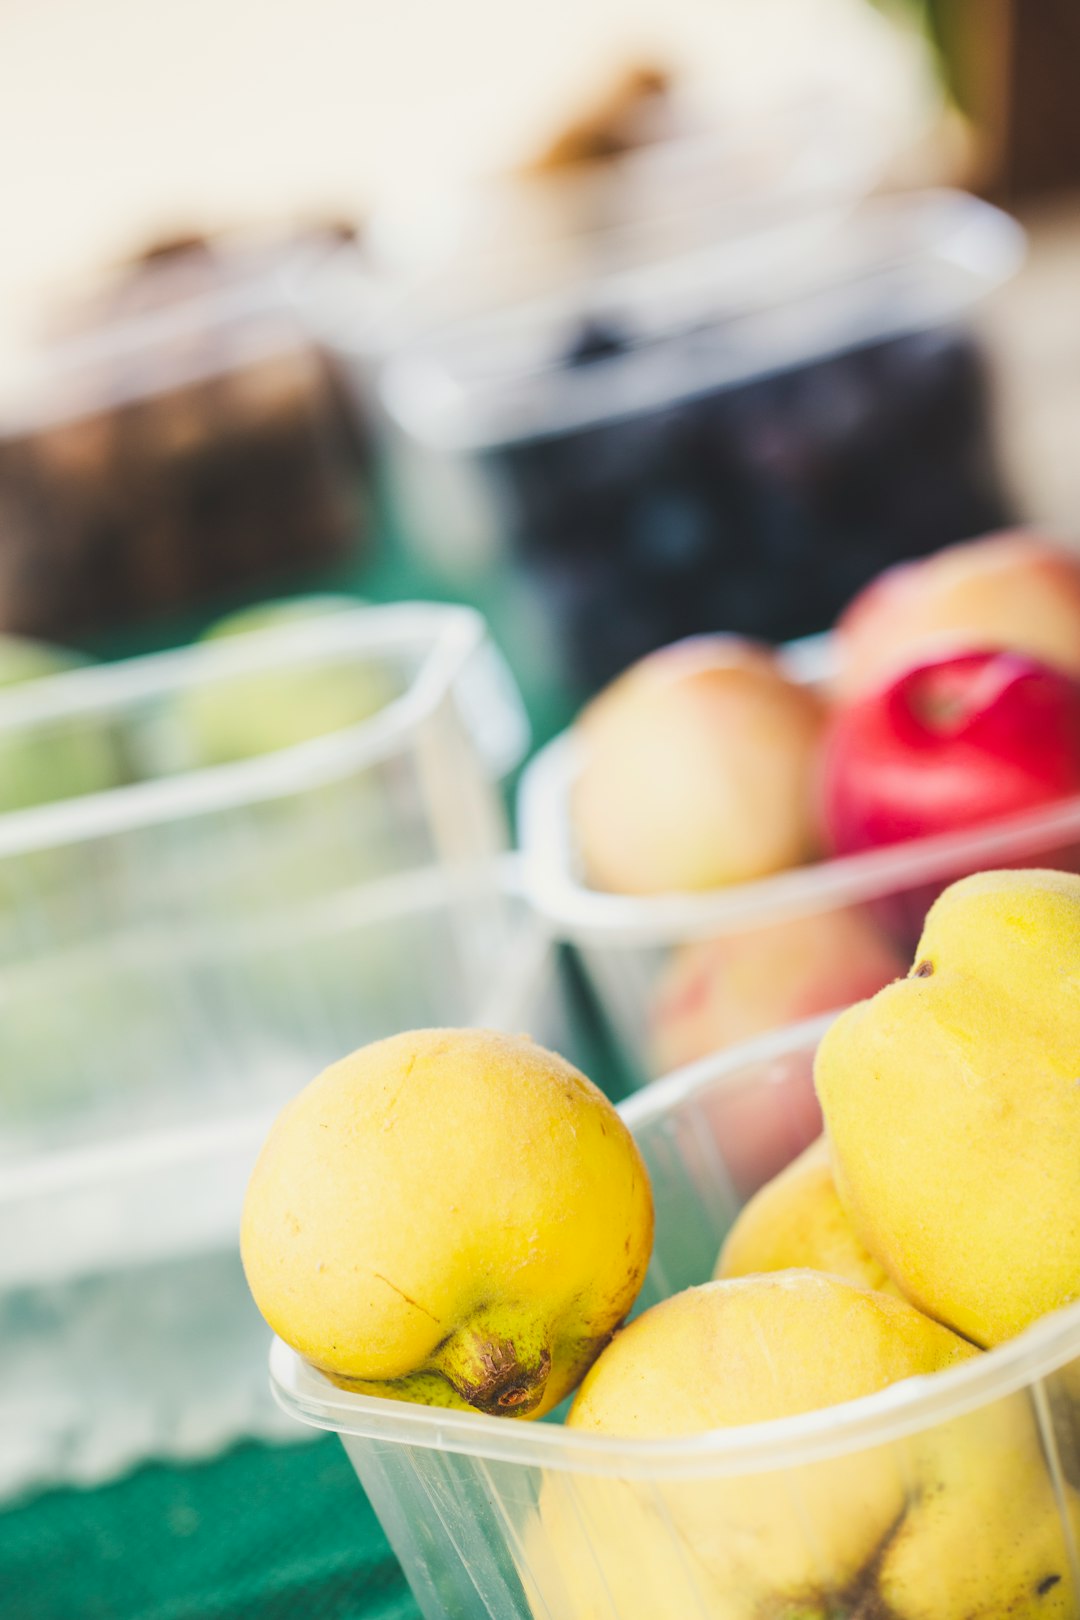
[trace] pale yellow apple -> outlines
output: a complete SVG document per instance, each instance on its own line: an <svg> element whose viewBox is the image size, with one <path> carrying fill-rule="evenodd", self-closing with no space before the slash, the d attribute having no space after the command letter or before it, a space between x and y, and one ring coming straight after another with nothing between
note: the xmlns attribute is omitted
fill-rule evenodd
<svg viewBox="0 0 1080 1620"><path fill-rule="evenodd" d="M760 877L811 859L820 845L814 788L824 710L818 696L789 680L768 649L733 637L703 635L661 650L638 662L587 707L577 725L582 766L572 792L572 818L587 881L596 887L639 895L674 890L701 890Z"/></svg>
<svg viewBox="0 0 1080 1620"><path fill-rule="evenodd" d="M963 647L1014 649L1080 677L1080 556L1034 533L1011 531L946 548L930 557L890 568L858 595L838 621L835 640L838 658L836 689L846 700L873 687L912 661Z"/></svg>

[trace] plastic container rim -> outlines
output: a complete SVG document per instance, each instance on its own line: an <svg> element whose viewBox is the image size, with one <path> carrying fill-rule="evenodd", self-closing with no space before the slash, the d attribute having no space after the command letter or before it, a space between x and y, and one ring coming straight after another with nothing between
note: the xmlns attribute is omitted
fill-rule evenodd
<svg viewBox="0 0 1080 1620"><path fill-rule="evenodd" d="M0 735L78 715L100 714L219 679L316 664L347 654L366 655L419 645L425 656L405 691L358 724L251 759L194 770L0 815L0 858L294 794L330 784L359 769L388 758L443 704L462 668L488 638L482 615L465 606L414 602L352 608L314 620L107 664L67 671L0 693ZM511 767L513 757L492 762L498 772ZM298 768L302 762L304 787L297 789Z"/></svg>
<svg viewBox="0 0 1080 1620"><path fill-rule="evenodd" d="M626 151L596 170L536 171L513 176L487 175L440 200L441 225L436 225L434 239L414 214L381 202L372 213L364 244L345 242L323 261L302 267L292 280L309 327L330 350L363 366L422 335L436 334L459 320L507 310L543 294L543 283L499 290L478 306L464 291L471 271L511 275L530 271L535 244L507 249L504 241L449 251L442 239L447 217L458 226L503 210L512 226L517 200L548 203L557 197L578 209L590 201L598 213L596 223L572 226L561 244L610 272L675 221L702 217L699 197L684 198L679 187L702 185L705 174L744 155L744 141L710 132L677 136ZM867 197L881 172L885 155L871 143L856 149L848 127L842 151L835 127L825 131L820 118L798 118L802 140L783 177L764 192L742 181L726 191L710 186L707 213L716 243L776 231L786 210L799 219L849 210ZM671 205L627 215L604 207L612 184L620 202L675 184L678 199ZM417 253L417 233L426 238L424 252ZM541 238L541 251L551 251L552 239Z"/></svg>
<svg viewBox="0 0 1080 1620"><path fill-rule="evenodd" d="M973 858L984 864L1004 861L1034 840L1049 845L1080 840L1080 795L975 826L849 856L825 859L759 879L698 892L682 891L651 895L628 895L595 889L576 876L569 794L580 763L579 736L573 725L539 750L523 772L518 792L517 816L528 901L566 944L622 949L668 946L686 940L716 936L873 899L950 875ZM822 678L831 661L831 637L822 635L779 649L794 678L810 683Z"/></svg>
<svg viewBox="0 0 1080 1620"><path fill-rule="evenodd" d="M954 321L1014 273L1024 258L1026 235L1017 221L994 205L960 191L942 188L870 198L863 206L871 229L876 220L922 215L923 231L933 227L933 242L916 238L904 254L893 250L870 263L856 262L799 284L761 291L763 264L803 265L816 221L833 221L836 210L769 224L726 243L708 244L676 258L705 265L714 257L732 273L738 257L748 293L714 310L715 325L730 333L775 314L842 298L847 329L839 336L826 319L823 330L810 329L795 343L789 331L784 355L756 354L727 341L688 378L684 365L636 383L629 372L620 371L615 382L601 365L573 371L573 398L563 388L557 408L537 410L532 398L522 420L519 403L498 396L506 381L474 383L457 375L444 353L448 329L439 329L389 359L377 384L382 405L397 428L426 449L446 454L484 452L592 427L728 388L824 356ZM924 291L917 301L894 297L876 305L873 321L851 310L851 291L917 261L928 268L947 263L969 275L967 286ZM562 317L586 315L598 302L595 288L589 299L536 298L461 323L465 333ZM598 307L634 298L633 286L655 285L657 265L614 272ZM608 364L618 366L638 358L631 352ZM461 331L452 331L451 342L461 344ZM849 215L859 226L859 209Z"/></svg>

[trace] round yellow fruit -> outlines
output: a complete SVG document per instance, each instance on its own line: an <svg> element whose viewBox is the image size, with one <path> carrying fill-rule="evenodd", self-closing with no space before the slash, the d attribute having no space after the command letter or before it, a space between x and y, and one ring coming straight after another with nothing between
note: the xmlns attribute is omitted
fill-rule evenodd
<svg viewBox="0 0 1080 1620"><path fill-rule="evenodd" d="M910 1376L934 1371L975 1354L974 1348L903 1300L836 1277L796 1269L764 1275L714 1281L682 1291L645 1312L620 1333L594 1365L578 1393L567 1420L568 1427L624 1436L671 1436L768 1421L847 1402Z"/></svg>
<svg viewBox="0 0 1080 1620"><path fill-rule="evenodd" d="M909 1300L976 1343L989 1347L1015 1335L1039 1317L1080 1298L1080 1198L1077 1187L1080 1138L1080 876L1032 869L981 873L952 884L933 905L909 976L843 1014L828 1030L817 1053L815 1077L832 1147L837 1190L856 1233Z"/></svg>
<svg viewBox="0 0 1080 1620"><path fill-rule="evenodd" d="M857 1236L842 1207L834 1183L827 1140L822 1136L750 1200L737 1217L721 1250L713 1276L735 1277L800 1268L827 1273L884 1292L898 1292L882 1266L871 1256Z"/></svg>
<svg viewBox="0 0 1080 1620"><path fill-rule="evenodd" d="M253 1173L244 1205L240 1248L255 1302L274 1331L334 1380L371 1394L519 1417L543 1415L573 1389L632 1305L643 1280L652 1245L653 1209L647 1172L633 1139L607 1098L572 1065L528 1039L488 1031L443 1029L406 1033L363 1048L320 1074L278 1117Z"/></svg>
<svg viewBox="0 0 1080 1620"><path fill-rule="evenodd" d="M759 1473L652 1468L640 1479L581 1473L570 1483L553 1471L544 1482L533 1540L537 1571L543 1542L548 1590L530 1593L536 1615L558 1612L566 1620L654 1620L657 1615L699 1615L706 1620L752 1620L759 1615L845 1612L843 1598L852 1594L906 1510L910 1482L887 1446ZM708 1283L685 1291L644 1313L617 1336L591 1369L571 1409L568 1427L593 1434L643 1438L693 1435L810 1412L877 1391L897 1381L947 1367L979 1353L899 1299L808 1270Z"/></svg>

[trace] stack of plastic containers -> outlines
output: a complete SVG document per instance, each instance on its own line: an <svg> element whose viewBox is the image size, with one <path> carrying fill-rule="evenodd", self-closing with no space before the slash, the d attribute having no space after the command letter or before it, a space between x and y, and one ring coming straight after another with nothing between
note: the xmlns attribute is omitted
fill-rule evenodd
<svg viewBox="0 0 1080 1620"><path fill-rule="evenodd" d="M417 553L458 590L499 573L521 624L529 622L543 659L578 696L593 690L643 653L685 634L718 627L779 641L823 630L853 593L885 565L1001 525L1011 508L997 460L987 368L971 315L978 298L1011 273L1021 256L1021 233L1004 215L970 197L944 192L877 198L855 207L782 210L747 229L612 253L587 273L570 274L401 346L377 376L386 454L404 528Z"/></svg>
<svg viewBox="0 0 1080 1620"><path fill-rule="evenodd" d="M794 1566L813 1572L802 1612L853 1616L878 1612L872 1578L861 1594L832 1591L822 1545L831 1545L836 1523L857 1522L871 1491L890 1490L901 1513L919 1509L917 1459L927 1445L963 1478L972 1458L991 1457L1001 1470L970 1478L959 1523L926 1548L913 1598L920 1613L954 1615L957 1591L990 1590L1006 1545L985 1533L989 1524L1007 1525L1009 1549L1031 1529L1040 1549L1030 1600L1075 1581L1080 1559L1063 1481L1079 1477L1080 1449L1070 1396L1080 1361L1080 1306L1072 1306L1002 1346L948 1371L906 1381L838 1408L725 1431L654 1440L620 1440L544 1422L532 1425L350 1394L335 1388L279 1342L273 1347L272 1374L278 1399L296 1418L339 1433L428 1620L649 1620L664 1615L726 1620ZM809 1068L820 1029L804 1025L671 1077L621 1106L647 1162L656 1198L656 1241L642 1306L707 1279L740 1199L767 1178L775 1164L746 1161L747 1122L775 1118L774 1094L796 1084ZM1038 1527L1023 1523L1008 1448L1031 1443L1039 1478L1025 1483L1050 1510ZM793 1154L802 1143L771 1137L771 1149Z"/></svg>
<svg viewBox="0 0 1080 1620"><path fill-rule="evenodd" d="M643 235L609 234L607 263L435 330L375 369L361 341L350 352L360 390L377 385L385 444L410 540L430 568L462 591L498 572L508 580L537 659L580 696L653 647L697 630L731 629L779 641L829 622L854 591L888 563L991 528L1008 516L973 305L1018 263L1021 239L1006 217L973 199L942 192L826 211L787 209L727 235L678 240L671 217L643 252ZM306 1424L338 1432L428 1620L722 1620L774 1612L739 1576L790 1551L802 1568L822 1563L821 1515L857 1518L866 1492L887 1479L901 1517L919 1504L915 1460L927 1444L957 1467L1027 1430L1052 1515L1039 1532L1046 1559L1038 1597L1080 1574L1080 1557L1063 1482L1080 1478L1080 1444L1070 1391L1080 1356L1080 1306L965 1365L831 1410L737 1431L627 1442L565 1429L555 1417L534 1426L341 1391L279 1342L272 1351L272 1384L281 1407ZM825 938L838 918L858 917L903 957L935 892L958 875L985 865L1075 865L1080 842L1080 800L955 835L806 867L710 893L631 897L590 889L575 846L570 806L580 746L571 728L527 767L519 794L522 892L544 931L573 948L635 1082L645 1089L621 1107L648 1164L658 1213L654 1257L638 1310L708 1278L737 1209L820 1132L811 1068L822 1024L792 1027L656 1080L666 1066L661 992L684 953L707 941L730 955L773 930ZM964 1531L926 1571L923 1613L951 1616L956 1556L970 1559L976 1587L994 1552ZM884 1614L871 1578L859 1591L830 1590L823 1567L821 1591L799 1595L799 1615ZM1009 1473L979 1483L978 1527L1010 1519ZM811 684L828 676L828 643L801 642L786 654L794 673ZM542 231L543 258L566 243Z"/></svg>
<svg viewBox="0 0 1080 1620"><path fill-rule="evenodd" d="M1 1492L56 1478L99 1479L146 1453L196 1454L274 1422L265 1382L266 1335L244 1288L235 1247L243 1183L270 1118L321 1066L366 1041L414 1024L520 1021L546 958L513 890L499 777L524 751L526 728L517 695L477 616L467 609L408 606L350 611L178 652L58 676L4 694L0 710L0 757L12 764L89 745L111 748L128 770L124 785L0 815L0 1333L5 1355ZM351 681L366 688L368 718L326 734L320 699ZM234 721L244 736L279 737L272 751L219 763ZM306 693L309 714L289 713L289 691Z"/></svg>

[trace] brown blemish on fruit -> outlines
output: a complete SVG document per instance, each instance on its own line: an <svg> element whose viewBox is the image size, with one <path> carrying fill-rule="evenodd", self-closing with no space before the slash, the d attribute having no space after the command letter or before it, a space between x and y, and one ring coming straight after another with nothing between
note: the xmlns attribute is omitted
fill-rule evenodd
<svg viewBox="0 0 1080 1620"><path fill-rule="evenodd" d="M427 1316L437 1325L441 1325L440 1319L402 1289L381 1274L372 1272L372 1275L382 1282L410 1305Z"/></svg>
<svg viewBox="0 0 1080 1620"><path fill-rule="evenodd" d="M1036 1594L1041 1597L1045 1595L1057 1584L1063 1579L1060 1574L1054 1573L1045 1577L1036 1585Z"/></svg>
<svg viewBox="0 0 1080 1620"><path fill-rule="evenodd" d="M911 972L910 976L917 978L926 978L932 976L935 971L933 962L929 959L923 959L915 965Z"/></svg>
<svg viewBox="0 0 1080 1620"><path fill-rule="evenodd" d="M905 1507L889 1527L871 1557L849 1585L837 1595L837 1602L827 1605L829 1611L844 1615L850 1620L901 1620L896 1611L883 1598L877 1583L887 1553L906 1517L908 1509Z"/></svg>

